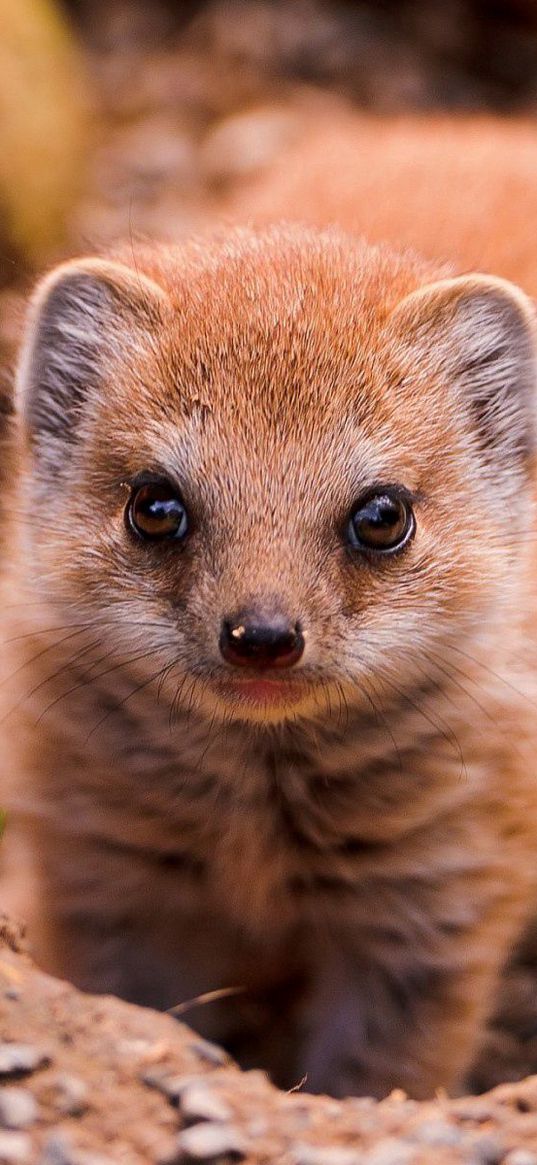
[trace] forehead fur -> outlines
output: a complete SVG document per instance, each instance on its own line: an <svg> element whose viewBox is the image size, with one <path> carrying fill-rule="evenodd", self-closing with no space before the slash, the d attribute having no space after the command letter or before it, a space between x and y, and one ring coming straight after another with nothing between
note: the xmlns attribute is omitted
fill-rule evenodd
<svg viewBox="0 0 537 1165"><path fill-rule="evenodd" d="M335 231L311 232L289 227L260 232L241 230L175 248L139 249L134 254L135 266L162 286L170 298L171 312L159 338L160 370L168 389L176 388L179 398L175 403L189 411L194 406L212 410L217 402L219 413L236 419L238 408L244 425L266 413L271 417L285 405L287 420L300 420L309 406L337 412L347 403L356 403L360 383L374 359L376 335L397 303L415 288L439 273L413 255L398 255L383 247L373 247ZM133 253L116 256L132 267Z"/></svg>

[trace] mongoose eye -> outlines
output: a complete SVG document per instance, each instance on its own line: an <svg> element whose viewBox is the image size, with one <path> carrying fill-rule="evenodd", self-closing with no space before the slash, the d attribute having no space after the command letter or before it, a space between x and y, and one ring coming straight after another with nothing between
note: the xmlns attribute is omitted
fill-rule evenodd
<svg viewBox="0 0 537 1165"><path fill-rule="evenodd" d="M188 518L186 509L175 487L165 480L156 480L143 483L134 487L126 507L125 516L127 527L142 539L151 541L166 540L179 540L184 538L188 531Z"/></svg>
<svg viewBox="0 0 537 1165"><path fill-rule="evenodd" d="M402 548L413 536L415 529L415 519L409 501L394 490L388 489L371 494L362 500L350 517L347 528L348 541L354 549L380 553L394 552Z"/></svg>

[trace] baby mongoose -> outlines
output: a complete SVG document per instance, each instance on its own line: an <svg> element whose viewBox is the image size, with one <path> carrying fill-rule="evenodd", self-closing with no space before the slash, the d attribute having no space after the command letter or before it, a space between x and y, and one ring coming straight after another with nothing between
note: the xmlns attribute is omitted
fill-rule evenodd
<svg viewBox="0 0 537 1165"><path fill-rule="evenodd" d="M180 247L147 247L63 264L42 281L32 302L18 375L13 487L6 509L10 552L4 587L2 747L13 836L19 820L35 864L30 933L40 961L83 987L166 1009L215 988L238 991L188 1014L204 1035L223 1042L246 1064L267 1067L278 1083L341 1095L405 1087L416 1098L462 1087L491 1009L501 968L528 915L535 890L537 833L534 490L536 342L533 306L522 291L496 276L454 273L429 262L331 230L278 227L231 231Z"/></svg>

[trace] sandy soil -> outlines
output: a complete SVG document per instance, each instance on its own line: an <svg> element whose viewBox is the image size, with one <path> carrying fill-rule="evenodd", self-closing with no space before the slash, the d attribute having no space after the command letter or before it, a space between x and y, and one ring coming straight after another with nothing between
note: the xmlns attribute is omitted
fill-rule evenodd
<svg viewBox="0 0 537 1165"><path fill-rule="evenodd" d="M225 1054L170 1017L108 998L86 995L36 970L22 949L16 928L3 918L0 927L0 1165L193 1165L194 1161L215 1165L386 1165L537 1165L537 1078L501 1087L480 1097L417 1103L398 1091L379 1103L367 1098L337 1101L300 1092L281 1093L259 1071L241 1073Z"/></svg>

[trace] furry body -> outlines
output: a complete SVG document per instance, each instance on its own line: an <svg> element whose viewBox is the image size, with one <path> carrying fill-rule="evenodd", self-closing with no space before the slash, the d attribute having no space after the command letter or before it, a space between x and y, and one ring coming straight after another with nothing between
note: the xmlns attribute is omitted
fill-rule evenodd
<svg viewBox="0 0 537 1165"><path fill-rule="evenodd" d="M6 799L30 842L38 885L30 931L42 962L85 987L165 1008L212 988L237 986L242 993L191 1015L196 1026L289 1087L306 1074L309 1089L382 1095L399 1084L418 1097L462 1086L494 999L500 971L527 917L535 890L537 825L534 605L534 320L526 297L497 280L450 279L445 268L332 232L282 228L257 232L239 231L176 249L144 248L105 260L70 264L44 282L32 309L20 372L9 573L5 578L4 731L9 760ZM307 649L290 682L268 700L251 700L217 653L221 618L244 605L286 612L303 624ZM402 482L415 499L416 535L408 550L379 562L351 554L341 531L356 496L376 482ZM131 477L150 465L177 480L192 515L192 535L182 548L135 544L122 518Z"/></svg>

